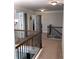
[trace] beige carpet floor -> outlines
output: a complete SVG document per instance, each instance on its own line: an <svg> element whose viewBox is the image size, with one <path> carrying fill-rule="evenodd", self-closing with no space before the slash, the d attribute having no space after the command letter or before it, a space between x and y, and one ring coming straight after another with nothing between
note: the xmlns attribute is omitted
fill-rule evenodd
<svg viewBox="0 0 79 59"><path fill-rule="evenodd" d="M42 43L43 49L38 58L39 59L63 59L62 54L62 47L60 46L62 46L61 42L62 44L61 40L59 40L51 39L47 38L46 34L43 34L42 37Z"/></svg>

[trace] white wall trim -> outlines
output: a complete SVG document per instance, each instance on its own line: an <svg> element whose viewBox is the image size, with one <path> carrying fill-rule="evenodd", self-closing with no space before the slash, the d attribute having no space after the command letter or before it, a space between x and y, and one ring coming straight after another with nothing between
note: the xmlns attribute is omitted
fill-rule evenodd
<svg viewBox="0 0 79 59"><path fill-rule="evenodd" d="M17 10L22 11L26 13L30 13L34 14L36 13L32 10L28 9L24 7L18 6L14 6L14 9Z"/></svg>
<svg viewBox="0 0 79 59"><path fill-rule="evenodd" d="M43 33L47 33L47 31L43 31Z"/></svg>
<svg viewBox="0 0 79 59"><path fill-rule="evenodd" d="M56 11L51 11L39 12L34 12L37 14L49 13L63 13L63 10L60 10Z"/></svg>

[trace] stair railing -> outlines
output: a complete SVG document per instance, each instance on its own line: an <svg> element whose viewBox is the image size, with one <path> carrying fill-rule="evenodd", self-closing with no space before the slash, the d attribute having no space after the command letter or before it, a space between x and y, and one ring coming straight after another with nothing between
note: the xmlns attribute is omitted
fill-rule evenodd
<svg viewBox="0 0 79 59"><path fill-rule="evenodd" d="M30 54L31 49L33 49L35 47L39 48L40 50L42 47L41 34L41 32L37 32L27 37L23 38L22 42L21 40L18 44L17 43L15 47L16 53L16 59L32 59L33 56ZM30 48L29 49L29 47L30 47Z"/></svg>
<svg viewBox="0 0 79 59"><path fill-rule="evenodd" d="M47 37L56 38L56 37L61 38L62 38L62 27L59 27L50 25L49 24L48 29Z"/></svg>

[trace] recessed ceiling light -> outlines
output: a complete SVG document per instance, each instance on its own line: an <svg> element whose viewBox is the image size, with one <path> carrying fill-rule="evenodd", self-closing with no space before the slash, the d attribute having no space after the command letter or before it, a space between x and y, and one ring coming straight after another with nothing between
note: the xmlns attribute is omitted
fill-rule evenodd
<svg viewBox="0 0 79 59"><path fill-rule="evenodd" d="M44 12L44 9L42 9L41 12Z"/></svg>
<svg viewBox="0 0 79 59"><path fill-rule="evenodd" d="M43 12L46 10L44 9L39 10L42 12Z"/></svg>
<svg viewBox="0 0 79 59"><path fill-rule="evenodd" d="M41 8L36 10L43 12L47 9Z"/></svg>
<svg viewBox="0 0 79 59"><path fill-rule="evenodd" d="M57 6L57 2L55 1L50 3L52 4L51 5L55 6L56 4Z"/></svg>
<svg viewBox="0 0 79 59"><path fill-rule="evenodd" d="M54 1L50 0L49 3L49 4L54 6L58 4L60 2L58 1Z"/></svg>

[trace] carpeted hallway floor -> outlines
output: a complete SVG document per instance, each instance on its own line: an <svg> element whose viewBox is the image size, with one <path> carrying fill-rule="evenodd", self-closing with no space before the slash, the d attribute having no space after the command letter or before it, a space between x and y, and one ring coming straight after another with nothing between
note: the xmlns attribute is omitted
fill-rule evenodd
<svg viewBox="0 0 79 59"><path fill-rule="evenodd" d="M61 45L62 47L61 42L61 40L49 39L47 38L46 34L43 34L42 39L42 43L43 49L41 53L38 58L39 59L63 59L62 54L62 50Z"/></svg>

